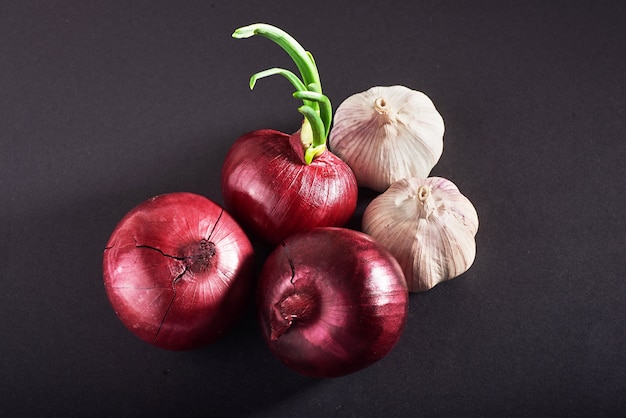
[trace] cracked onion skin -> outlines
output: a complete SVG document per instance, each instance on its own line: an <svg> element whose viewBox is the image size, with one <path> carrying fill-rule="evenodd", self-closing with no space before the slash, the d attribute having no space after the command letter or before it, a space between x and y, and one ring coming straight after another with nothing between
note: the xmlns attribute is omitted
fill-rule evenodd
<svg viewBox="0 0 626 418"><path fill-rule="evenodd" d="M123 324L140 339L161 348L171 350L187 350L199 348L213 342L230 329L239 320L251 298L254 261L253 247L244 232L230 215L221 207L205 197L191 193L178 192L156 196L140 204L126 214L113 231L104 251L103 272L105 289L112 307Z"/></svg>
<svg viewBox="0 0 626 418"><path fill-rule="evenodd" d="M347 223L356 209L358 190L355 176L349 166L328 150L318 156L309 164L305 164L290 143L299 132L290 135L271 129L262 129L243 135L234 143L226 156L222 170L222 193L226 208L245 229L266 242L275 245L294 233L318 227L340 227Z"/></svg>
<svg viewBox="0 0 626 418"><path fill-rule="evenodd" d="M338 377L352 373L374 364L388 354L398 341L405 326L408 313L408 291L401 268L392 255L370 237L360 232L343 228L318 228L290 236L270 254L263 266L259 280L257 295L258 316L263 336L271 352L287 366L303 375L318 378Z"/></svg>

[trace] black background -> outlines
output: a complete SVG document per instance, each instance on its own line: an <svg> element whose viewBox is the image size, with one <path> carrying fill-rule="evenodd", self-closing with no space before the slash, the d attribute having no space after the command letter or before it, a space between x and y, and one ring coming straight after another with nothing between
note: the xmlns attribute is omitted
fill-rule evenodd
<svg viewBox="0 0 626 418"><path fill-rule="evenodd" d="M0 416L615 416L626 407L626 281L624 203L626 107L625 11L624 2L394 1L323 1L312 2L96 1L0 1L0 341ZM401 84L427 93L447 123L443 156L431 174L450 178L476 206L480 218L476 261L468 272L425 293L412 295L408 325L399 343L387 357L363 371L338 379L316 380L299 376L273 358L260 338L252 311L231 334L208 348L183 353L163 351L141 342L123 327L108 304L101 279L102 252L111 230L126 212L145 199L169 191L192 191L222 203L218 177L225 153L238 136L260 127L294 132L301 121L291 87L281 76L262 80L251 93L247 80L253 72L276 66L294 68L281 48L261 37L238 41L229 37L235 28L257 22L271 23L289 32L315 55L326 93L336 107L348 96L376 85ZM358 228L360 213L373 194L365 192L351 226Z"/></svg>

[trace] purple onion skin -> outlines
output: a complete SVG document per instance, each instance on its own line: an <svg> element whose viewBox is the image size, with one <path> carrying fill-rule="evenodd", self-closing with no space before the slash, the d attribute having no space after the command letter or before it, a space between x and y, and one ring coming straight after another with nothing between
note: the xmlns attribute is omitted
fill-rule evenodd
<svg viewBox="0 0 626 418"><path fill-rule="evenodd" d="M103 268L105 290L115 312L124 325L139 338L160 348L171 350L189 350L208 345L229 330L242 315L252 296L254 259L253 247L242 229L223 208L206 198L192 193L171 193L152 198L138 205L122 219L113 232L104 251Z"/></svg>
<svg viewBox="0 0 626 418"><path fill-rule="evenodd" d="M408 313L408 290L401 268L395 259L382 247L370 237L360 232L342 228L318 228L293 235L288 238L271 253L263 266L258 284L257 303L262 334L270 349L284 364L302 375L319 378L343 376L360 370L380 360L392 349L399 339L405 326Z"/></svg>
<svg viewBox="0 0 626 418"><path fill-rule="evenodd" d="M274 245L296 232L322 226L342 226L346 224L356 209L358 189L355 177L349 166L328 150L314 160L309 166L303 163L290 144L290 135L273 130L266 129L251 132L241 137L235 142L226 156L222 170L222 193L226 208L252 235Z"/></svg>

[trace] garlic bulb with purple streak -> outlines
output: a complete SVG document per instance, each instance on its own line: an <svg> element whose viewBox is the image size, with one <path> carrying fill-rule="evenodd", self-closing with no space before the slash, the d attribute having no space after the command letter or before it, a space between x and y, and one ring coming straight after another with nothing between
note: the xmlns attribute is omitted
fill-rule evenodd
<svg viewBox="0 0 626 418"><path fill-rule="evenodd" d="M392 184L387 191L378 196L369 204L364 213L362 223L363 231L375 239L392 253L402 267L410 292L422 292L430 289L440 282L454 278L466 272L474 262L476 251L475 237L479 224L477 212L471 202L462 194L454 183L442 177L432 177L424 179L414 178L402 179Z"/></svg>
<svg viewBox="0 0 626 418"><path fill-rule="evenodd" d="M329 145L332 151L347 163L354 172L359 186L365 187L378 191L384 191L394 182L403 178L415 177L426 178L443 153L444 122L430 98L423 93L400 85L393 86L376 86L364 92L352 95L342 102L335 113L333 125L329 138Z"/></svg>

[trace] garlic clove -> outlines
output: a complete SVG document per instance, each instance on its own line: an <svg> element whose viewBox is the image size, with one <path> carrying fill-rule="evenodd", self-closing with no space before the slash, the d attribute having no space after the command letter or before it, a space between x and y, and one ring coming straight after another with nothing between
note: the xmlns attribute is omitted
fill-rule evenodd
<svg viewBox="0 0 626 418"><path fill-rule="evenodd" d="M426 178L443 153L444 122L430 98L423 93L400 85L393 86L375 86L364 92L352 95L342 102L336 111L332 128L329 138L329 148L350 166L354 172L359 185L378 191L384 191L394 182L404 178L416 177Z"/></svg>
<svg viewBox="0 0 626 418"><path fill-rule="evenodd" d="M371 201L364 212L362 222L363 231L381 243L397 260L403 269L409 290L413 292L422 292L430 289L439 283L456 277L467 271L474 262L476 254L475 236L479 225L477 212L471 202L462 194L454 183L442 177L431 177L426 179L414 178L403 179L394 183L383 193Z"/></svg>

